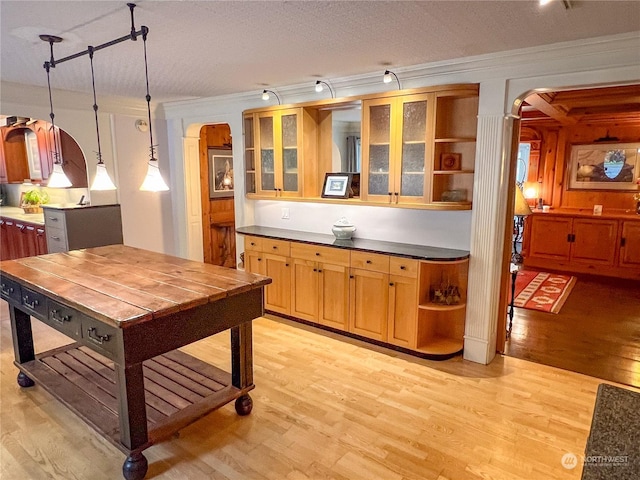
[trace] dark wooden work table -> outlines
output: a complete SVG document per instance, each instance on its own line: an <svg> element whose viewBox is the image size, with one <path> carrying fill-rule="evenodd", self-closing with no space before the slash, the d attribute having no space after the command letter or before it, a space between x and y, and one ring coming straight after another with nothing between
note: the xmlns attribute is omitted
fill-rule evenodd
<svg viewBox="0 0 640 480"><path fill-rule="evenodd" d="M127 455L122 470L127 480L144 479L148 465L142 451L215 409L235 400L236 411L241 415L249 414L253 405L248 393L253 387L252 338L251 320L263 314L263 287L272 281L266 277L120 245L114 245L7 261L0 264L1 298L9 303L15 363L19 370L18 382L23 388L38 383ZM225 372L176 349L227 329L231 330L231 373ZM35 355L30 316L36 318L73 339L76 343Z"/></svg>

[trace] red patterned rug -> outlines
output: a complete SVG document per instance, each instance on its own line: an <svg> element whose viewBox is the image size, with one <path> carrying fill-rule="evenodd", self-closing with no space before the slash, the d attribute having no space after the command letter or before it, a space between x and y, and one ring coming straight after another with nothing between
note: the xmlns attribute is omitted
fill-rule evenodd
<svg viewBox="0 0 640 480"><path fill-rule="evenodd" d="M552 313L558 313L570 294L576 282L576 277L550 273L524 270L520 270L517 275L516 279L515 296L514 306L522 308L547 312Z"/></svg>

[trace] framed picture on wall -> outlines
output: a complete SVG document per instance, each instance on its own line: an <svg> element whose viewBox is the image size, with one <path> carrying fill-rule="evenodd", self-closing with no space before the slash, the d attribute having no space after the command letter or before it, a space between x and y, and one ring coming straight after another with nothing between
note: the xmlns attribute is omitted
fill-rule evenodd
<svg viewBox="0 0 640 480"><path fill-rule="evenodd" d="M349 196L352 178L352 173L326 173L324 184L322 191L322 198L348 198Z"/></svg>
<svg viewBox="0 0 640 480"><path fill-rule="evenodd" d="M232 197L234 193L233 159L231 150L224 150L208 148L209 172L209 184L210 198L228 197Z"/></svg>
<svg viewBox="0 0 640 480"><path fill-rule="evenodd" d="M569 189L576 190L623 190L636 191L635 179L640 175L640 155L638 151L640 143L608 143L604 144L572 145L568 167Z"/></svg>

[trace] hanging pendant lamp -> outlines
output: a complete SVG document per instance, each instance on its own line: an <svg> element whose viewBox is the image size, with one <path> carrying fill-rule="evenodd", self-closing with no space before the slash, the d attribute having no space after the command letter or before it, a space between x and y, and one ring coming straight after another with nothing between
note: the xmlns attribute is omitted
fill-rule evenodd
<svg viewBox="0 0 640 480"><path fill-rule="evenodd" d="M151 191L155 192L164 191L168 191L169 189L160 172L158 161L155 157L155 146L153 142L150 103L151 98L149 91L148 68L146 42L148 32L148 28L146 26L142 26L142 34L144 50L145 77L146 81L146 97L148 113L148 118L150 141L150 159L148 163L148 169L147 174L140 188L141 191Z"/></svg>
<svg viewBox="0 0 640 480"><path fill-rule="evenodd" d="M59 133L59 129L56 129L54 120L55 116L53 109L51 88L50 81L50 69L53 65L48 60L44 65L47 75L48 91L50 103L50 116L53 132L53 138L54 142L52 153L54 160L53 168L48 180L47 186L53 188L64 188L71 187L72 184L64 172L62 165L63 161L62 156L57 147L60 141ZM41 40L49 42L50 47L51 57L53 60L53 44L61 42L63 38L52 35L40 35Z"/></svg>
<svg viewBox="0 0 640 480"><path fill-rule="evenodd" d="M96 175L92 184L91 185L90 190L98 190L102 191L115 190L116 188L109 175L102 159L98 118L98 109L95 86L95 80L93 63L94 47L90 46L88 48L91 67L92 83L93 95L94 103L93 108L95 116L95 120L97 139L97 143L98 151L96 153L98 161L96 168Z"/></svg>

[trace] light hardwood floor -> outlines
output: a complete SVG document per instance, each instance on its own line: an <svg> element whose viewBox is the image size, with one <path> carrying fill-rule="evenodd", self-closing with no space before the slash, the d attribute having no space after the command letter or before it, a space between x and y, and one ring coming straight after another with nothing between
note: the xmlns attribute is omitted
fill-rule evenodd
<svg viewBox="0 0 640 480"><path fill-rule="evenodd" d="M515 357L590 375L599 378L640 388L640 281L635 281L578 274L576 285L559 313L553 314L516 308L511 338L506 345L505 354Z"/></svg>
<svg viewBox="0 0 640 480"><path fill-rule="evenodd" d="M560 460L565 453L583 454L589 432L598 379L509 357L498 357L487 367L458 358L443 362L430 362L343 339L283 320L262 317L254 322L255 383L253 412L247 417L238 417L230 404L182 430L179 436L144 451L150 463L147 479L230 479L441 480L527 480L580 479L582 463L572 470L564 469ZM39 386L21 390L16 383L7 306L2 300L0 348L0 479L119 479L124 455L105 441ZM185 349L195 356L229 369L228 332L193 344ZM67 339L36 320L33 324L37 352L65 343Z"/></svg>

